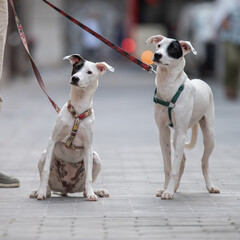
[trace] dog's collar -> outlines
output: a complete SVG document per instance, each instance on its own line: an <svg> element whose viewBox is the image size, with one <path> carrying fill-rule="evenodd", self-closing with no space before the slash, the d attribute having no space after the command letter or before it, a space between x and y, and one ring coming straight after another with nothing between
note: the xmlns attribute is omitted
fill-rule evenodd
<svg viewBox="0 0 240 240"><path fill-rule="evenodd" d="M70 149L76 150L82 148L79 146L74 145L73 142L74 139L78 130L79 125L81 121L92 114L92 109L89 109L82 113L83 114L78 114L74 108L71 104L71 103L70 99L67 104L67 107L69 111L73 117L74 118L74 122L72 130L70 135L65 144L66 147Z"/></svg>
<svg viewBox="0 0 240 240"><path fill-rule="evenodd" d="M180 95L184 88L184 84L182 84L179 88L175 95L173 97L170 102L164 101L156 97L157 89L157 87L155 90L153 100L156 104L158 104L168 107L168 113L170 122L169 126L172 127L173 127L172 116L171 118L171 113L175 106L175 104Z"/></svg>

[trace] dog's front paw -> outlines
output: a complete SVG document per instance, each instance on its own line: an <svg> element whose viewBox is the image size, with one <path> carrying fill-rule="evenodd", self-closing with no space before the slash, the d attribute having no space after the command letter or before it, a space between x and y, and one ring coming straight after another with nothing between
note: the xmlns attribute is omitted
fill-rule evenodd
<svg viewBox="0 0 240 240"><path fill-rule="evenodd" d="M213 193L218 194L220 193L220 191L217 187L213 186L215 187L212 187L208 189L209 193Z"/></svg>
<svg viewBox="0 0 240 240"><path fill-rule="evenodd" d="M36 199L37 197L37 200L43 200L47 197L46 194L45 195L43 191L38 191L37 195Z"/></svg>
<svg viewBox="0 0 240 240"><path fill-rule="evenodd" d="M173 194L170 193L165 191L165 192L162 193L161 198L163 200L169 200L173 198Z"/></svg>
<svg viewBox="0 0 240 240"><path fill-rule="evenodd" d="M95 194L91 194L93 195L88 195L87 198L88 201L97 201L98 199L97 195Z"/></svg>
<svg viewBox="0 0 240 240"><path fill-rule="evenodd" d="M36 190L38 191L34 191L30 194L30 198L37 198L38 200L42 200L48 198L46 197L50 197L50 195L47 191L40 189Z"/></svg>
<svg viewBox="0 0 240 240"><path fill-rule="evenodd" d="M98 197L104 197L108 198L110 196L108 191L105 189L101 189L94 192Z"/></svg>
<svg viewBox="0 0 240 240"><path fill-rule="evenodd" d="M156 197L161 197L165 190L159 190L158 192L157 190Z"/></svg>
<svg viewBox="0 0 240 240"><path fill-rule="evenodd" d="M36 190L32 192L29 197L32 198L36 198L37 196L37 190Z"/></svg>

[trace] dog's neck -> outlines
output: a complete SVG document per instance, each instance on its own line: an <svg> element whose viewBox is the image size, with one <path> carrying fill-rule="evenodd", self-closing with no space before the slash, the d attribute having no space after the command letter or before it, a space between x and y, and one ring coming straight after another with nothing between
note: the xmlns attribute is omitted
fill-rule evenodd
<svg viewBox="0 0 240 240"><path fill-rule="evenodd" d="M187 77L186 73L184 72L185 60L183 59L180 64L174 67L168 66L167 67L163 66L158 66L157 68L157 72L155 80L155 83L157 87L157 97L165 101L170 101L181 85L186 81Z"/></svg>
<svg viewBox="0 0 240 240"><path fill-rule="evenodd" d="M79 114L80 114L89 109L93 107L93 97L96 89L91 88L90 90L87 86L87 88L80 88L73 86L71 88L70 98L71 104L78 113Z"/></svg>

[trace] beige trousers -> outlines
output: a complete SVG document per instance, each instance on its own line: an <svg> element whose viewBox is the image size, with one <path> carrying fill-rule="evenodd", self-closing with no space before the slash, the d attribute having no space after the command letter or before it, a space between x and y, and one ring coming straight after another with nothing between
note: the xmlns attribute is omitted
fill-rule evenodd
<svg viewBox="0 0 240 240"><path fill-rule="evenodd" d="M0 80L2 76L3 67L3 63L4 53L6 38L8 22L8 4L7 0L0 0ZM1 96L0 99L0 108L1 110L2 101Z"/></svg>
<svg viewBox="0 0 240 240"><path fill-rule="evenodd" d="M235 94L237 93L238 89L238 81L240 70L240 45L238 45L228 42L226 42L225 45L225 69L226 67L225 76L225 86L229 89Z"/></svg>

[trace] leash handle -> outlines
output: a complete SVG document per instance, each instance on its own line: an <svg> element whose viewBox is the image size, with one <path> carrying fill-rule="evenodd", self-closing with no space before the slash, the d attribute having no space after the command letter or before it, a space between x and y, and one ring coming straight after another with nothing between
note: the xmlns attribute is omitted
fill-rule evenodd
<svg viewBox="0 0 240 240"><path fill-rule="evenodd" d="M19 19L16 12L13 0L9 0L10 4L11 4L14 15L15 21L17 26L18 32L24 47L27 53L31 63L34 73L39 84L41 88L48 98L57 113L59 113L61 109L58 106L49 96L46 89L45 85L38 69L30 53L26 38L24 32L23 28Z"/></svg>
<svg viewBox="0 0 240 240"><path fill-rule="evenodd" d="M63 11L46 0L43 0L44 2L61 14L80 27L94 36L98 39L100 40L108 46L120 53L122 55L138 65L149 72L155 72L151 66L145 63L144 63L135 57L128 53L118 46L108 40L85 25L78 21L74 18L69 15Z"/></svg>

